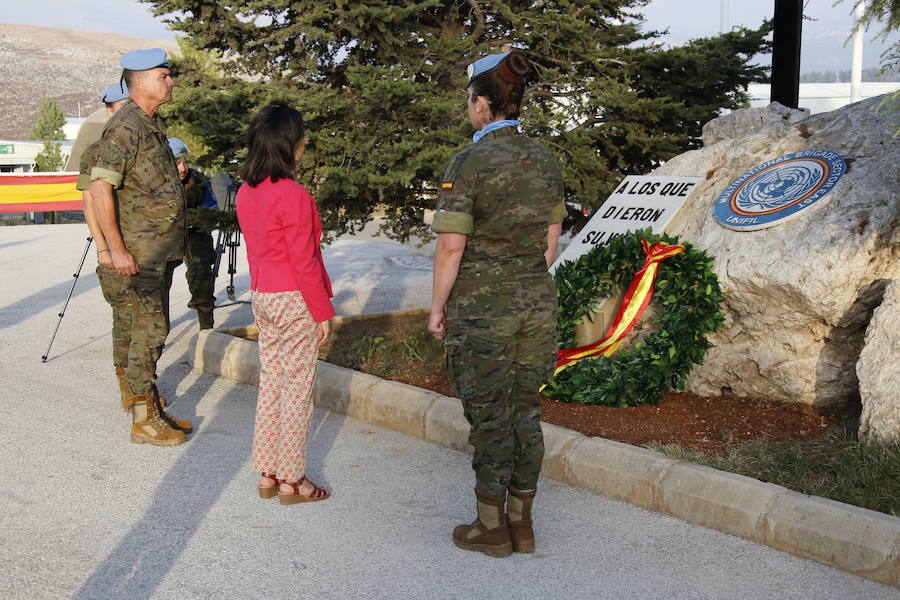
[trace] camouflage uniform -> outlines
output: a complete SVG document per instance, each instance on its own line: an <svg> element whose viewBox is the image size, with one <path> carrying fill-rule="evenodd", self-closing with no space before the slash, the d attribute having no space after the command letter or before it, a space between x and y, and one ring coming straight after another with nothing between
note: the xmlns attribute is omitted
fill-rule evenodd
<svg viewBox="0 0 900 600"><path fill-rule="evenodd" d="M188 307L196 309L203 308L212 308L215 302L214 287L215 280L212 274L212 266L215 261L215 252L211 233L194 227L188 227L187 234L187 244L186 277L191 295ZM188 169L186 179L182 182L184 187L187 208L198 208L203 204L209 180L205 176L195 169Z"/></svg>
<svg viewBox="0 0 900 600"><path fill-rule="evenodd" d="M132 314L128 290L130 276L121 275L112 268L98 265L96 272L104 298L110 304L113 314L112 338L113 344L113 362L115 367L123 368L127 367ZM76 188L82 191L88 190L90 182L90 173L96 162L100 141L98 140L86 148L81 154L79 175Z"/></svg>
<svg viewBox="0 0 900 600"><path fill-rule="evenodd" d="M448 372L451 384L462 400L466 417L471 426L469 440L475 448L473 460L477 490L494 497L504 497L509 485L522 490L535 490L543 455L539 387L551 377L556 355L556 296L544 255L549 224L561 222L566 213L562 199L563 182L557 163L545 148L508 126L487 133L480 141L455 155L446 167L432 227L434 231L466 234L467 239L456 282L446 304Z"/></svg>
<svg viewBox="0 0 900 600"><path fill-rule="evenodd" d="M128 357L125 379L133 395L159 396L155 384L157 362L169 330L168 295L172 272L183 256L186 232L184 191L161 123L152 119L130 99L108 122L100 142L95 166L91 169L91 179L107 181L116 189L118 223L125 247L133 256L140 270L136 275L127 277L127 294L132 310Z"/></svg>

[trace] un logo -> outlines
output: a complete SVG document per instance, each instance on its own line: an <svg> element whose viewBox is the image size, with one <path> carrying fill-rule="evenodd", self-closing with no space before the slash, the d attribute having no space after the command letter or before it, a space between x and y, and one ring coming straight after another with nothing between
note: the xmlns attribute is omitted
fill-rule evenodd
<svg viewBox="0 0 900 600"><path fill-rule="evenodd" d="M827 194L837 183L846 169L844 159L833 151L811 150L793 153L766 162L750 170L732 182L719 196L714 209L715 216L719 223L726 227L737 230L756 230L772 226L795 215Z"/></svg>

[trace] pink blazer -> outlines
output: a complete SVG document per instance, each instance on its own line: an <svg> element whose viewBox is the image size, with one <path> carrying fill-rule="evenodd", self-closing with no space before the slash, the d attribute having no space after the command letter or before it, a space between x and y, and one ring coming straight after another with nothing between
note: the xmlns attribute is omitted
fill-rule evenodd
<svg viewBox="0 0 900 600"><path fill-rule="evenodd" d="M312 197L304 187L292 180L280 178L275 184L268 178L255 187L245 184L240 187L236 200L237 217L245 240L251 280L251 289L259 292L300 291L315 321L320 322L330 319L335 313L330 299L333 295L330 280L324 266L320 245L322 229L317 209Z"/></svg>

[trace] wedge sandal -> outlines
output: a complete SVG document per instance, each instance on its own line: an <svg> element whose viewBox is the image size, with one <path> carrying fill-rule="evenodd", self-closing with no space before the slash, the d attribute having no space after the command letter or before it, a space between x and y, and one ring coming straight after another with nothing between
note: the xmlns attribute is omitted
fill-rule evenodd
<svg viewBox="0 0 900 600"><path fill-rule="evenodd" d="M305 476L295 483L284 481L279 482L291 486L293 492L287 493L283 493L280 489L277 493L279 500L282 505L289 505L306 502L313 502L327 499L330 495L327 491L320 487L310 481L311 485L313 485L313 489L310 495L305 495L301 494L299 489L303 482L308 481Z"/></svg>

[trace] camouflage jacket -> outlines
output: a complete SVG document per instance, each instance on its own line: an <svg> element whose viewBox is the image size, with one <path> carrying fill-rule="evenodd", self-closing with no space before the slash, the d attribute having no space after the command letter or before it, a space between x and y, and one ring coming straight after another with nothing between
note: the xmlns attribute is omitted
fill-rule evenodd
<svg viewBox="0 0 900 600"><path fill-rule="evenodd" d="M90 178L91 172L96 163L100 141L99 139L85 148L82 152L80 158L80 163L79 174L76 185L76 189L82 191L88 190L91 179Z"/></svg>
<svg viewBox="0 0 900 600"><path fill-rule="evenodd" d="M543 254L546 250L548 225L562 221L566 213L563 198L563 181L557 161L543 146L521 134L513 127L504 127L485 134L478 142L456 154L448 163L443 174L432 229L437 233L448 232L468 235L461 264L522 259L546 270Z"/></svg>
<svg viewBox="0 0 900 600"><path fill-rule="evenodd" d="M169 147L162 123L151 118L130 99L108 122L101 138L95 166L91 169L91 180L102 180L108 182L117 190L119 226L126 249L133 255L141 268L158 268L168 260L183 258L186 237L185 194L177 172L174 157Z"/></svg>

